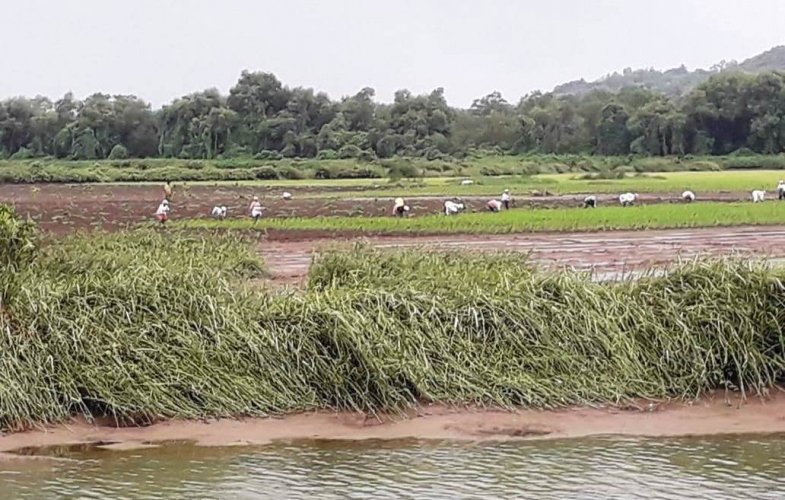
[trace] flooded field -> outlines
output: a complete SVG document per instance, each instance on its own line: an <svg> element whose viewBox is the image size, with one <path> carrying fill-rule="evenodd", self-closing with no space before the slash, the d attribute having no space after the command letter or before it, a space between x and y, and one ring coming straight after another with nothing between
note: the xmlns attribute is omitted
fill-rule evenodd
<svg viewBox="0 0 785 500"><path fill-rule="evenodd" d="M406 441L382 442L316 442L281 444L259 448L202 448L183 444L136 451L78 451L56 450L59 460L12 461L0 464L0 499L125 498L130 499L279 499L407 498L461 499L480 498L569 499L779 499L785 497L785 440L780 436L739 436L723 437L652 439L594 439L507 443L467 443Z"/></svg>

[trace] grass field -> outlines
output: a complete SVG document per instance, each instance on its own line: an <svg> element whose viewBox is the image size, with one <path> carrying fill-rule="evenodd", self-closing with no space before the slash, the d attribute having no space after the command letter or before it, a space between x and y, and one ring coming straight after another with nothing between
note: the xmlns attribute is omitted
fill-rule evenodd
<svg viewBox="0 0 785 500"><path fill-rule="evenodd" d="M446 256L419 251L387 252L362 250L316 256L307 289L283 292L248 283L261 278L262 266L252 243L232 236L155 231L82 234L50 242L43 252L19 230L19 220L0 217L0 234L17 272L1 274L0 349L0 431L17 430L76 418L113 417L122 425L144 424L167 418L189 419L261 416L318 410L337 411L392 412L429 402L511 408L633 404L637 399L696 398L719 388L741 389L748 394L766 394L782 382L785 350L781 326L785 318L782 290L783 270L736 261L693 261L672 269L667 276L654 276L634 281L592 282L589 276L568 271L541 272L514 256L456 253Z"/></svg>
<svg viewBox="0 0 785 500"><path fill-rule="evenodd" d="M519 195L524 196L547 193L552 195L593 193L597 194L620 193L628 191L643 193L657 193L672 192L677 196L687 189L694 191L698 196L703 192L747 192L757 189L773 192L778 181L785 177L785 172L769 170L749 171L683 172L629 175L621 179L594 179L584 178L586 174L548 174L528 176L470 177L450 178L446 177L426 178L415 181L408 180L393 182L386 179L286 180L260 181L218 181L188 182L187 185L250 186L290 189L296 197L298 188L307 188L308 192L302 193L301 197L350 197L367 196L376 197L417 196L497 196L507 187ZM475 183L465 186L460 185L463 179L472 179ZM106 183L103 185L123 185L128 183ZM161 183L145 183L155 185Z"/></svg>
<svg viewBox="0 0 785 500"><path fill-rule="evenodd" d="M196 228L221 228L242 230L265 229L330 231L353 231L365 233L437 233L500 234L522 232L613 230L684 228L750 225L777 225L785 222L785 203L769 202L761 204L743 203L717 203L667 204L624 208L616 206L593 209L512 210L499 213L467 213L454 216L433 215L407 218L379 217L330 217L262 219L255 225L252 220L242 219L221 221L207 220L194 220L177 223L179 227Z"/></svg>

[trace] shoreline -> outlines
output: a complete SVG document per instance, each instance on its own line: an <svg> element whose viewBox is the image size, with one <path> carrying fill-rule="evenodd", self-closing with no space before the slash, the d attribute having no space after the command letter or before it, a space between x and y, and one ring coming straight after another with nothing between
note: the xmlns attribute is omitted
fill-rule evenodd
<svg viewBox="0 0 785 500"><path fill-rule="evenodd" d="M741 434L770 434L785 433L785 394L775 391L765 399L755 396L743 402L739 394L732 394L727 405L723 393L718 392L695 401L652 403L637 409L618 407L580 407L556 410L519 409L512 411L471 407L462 408L439 404L425 405L402 415L376 417L350 412L309 412L278 417L200 421L167 420L145 427L115 427L109 422L89 423L83 420L36 430L0 435L0 461L41 457L32 449L74 445L91 445L110 450L129 450L145 448L168 442L191 442L198 446L216 447L233 446L261 446L283 441L443 440L477 442L583 438L597 436L655 437L675 437ZM33 451L22 454L13 453L23 449Z"/></svg>

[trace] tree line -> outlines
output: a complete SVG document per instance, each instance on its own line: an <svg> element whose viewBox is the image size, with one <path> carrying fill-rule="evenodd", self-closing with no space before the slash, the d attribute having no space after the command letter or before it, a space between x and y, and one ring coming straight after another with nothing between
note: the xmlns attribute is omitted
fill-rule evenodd
<svg viewBox="0 0 785 500"><path fill-rule="evenodd" d="M741 151L775 155L785 151L785 72L771 72L756 74L725 72L717 74L682 97L672 97L642 88L626 88L617 92L595 91L579 96L535 92L511 104L497 91L478 99L466 110L448 106L441 88L420 96L403 89L395 93L393 103L376 103L374 89L368 88L337 101L310 88L288 87L270 73L244 72L226 96L213 88L181 97L155 111L150 104L134 96L95 94L79 101L70 93L55 101L45 97L7 99L0 103L0 158L21 159L43 157L82 160L113 158L164 158L207 159L245 157L264 159L293 158L351 158L372 160L398 156L419 157L430 160L464 156L479 151L495 154L522 154L526 153L666 156L671 155L723 155Z"/></svg>

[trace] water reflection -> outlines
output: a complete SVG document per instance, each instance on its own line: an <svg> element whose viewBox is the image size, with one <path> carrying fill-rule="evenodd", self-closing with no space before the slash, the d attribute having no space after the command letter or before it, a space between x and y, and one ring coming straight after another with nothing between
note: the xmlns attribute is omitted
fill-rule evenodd
<svg viewBox="0 0 785 500"><path fill-rule="evenodd" d="M0 464L0 499L120 498L137 499L242 499L289 498L294 499L397 498L470 499L478 498L587 499L778 499L785 498L785 442L779 437L727 437L659 440L570 440L521 443L481 444L398 442L394 443L295 443L255 449L205 449L186 445L133 452L90 452L73 454L68 461Z"/></svg>

